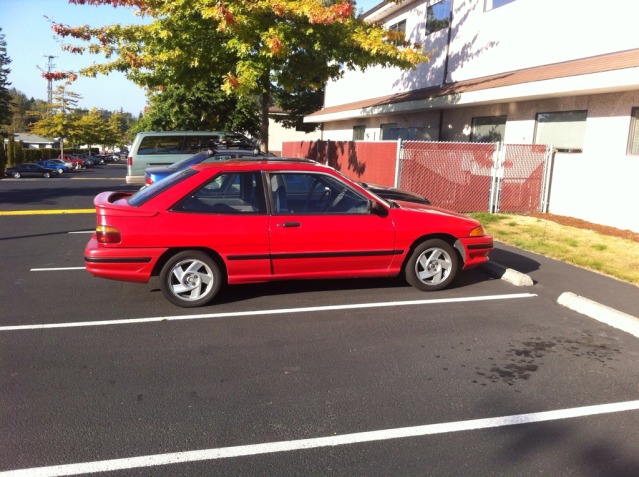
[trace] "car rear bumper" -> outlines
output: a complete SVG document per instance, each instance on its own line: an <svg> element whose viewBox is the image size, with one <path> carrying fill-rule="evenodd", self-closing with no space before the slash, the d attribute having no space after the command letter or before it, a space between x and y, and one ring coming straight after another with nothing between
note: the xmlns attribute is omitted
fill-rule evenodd
<svg viewBox="0 0 639 477"><path fill-rule="evenodd" d="M116 280L146 283L152 275L153 269L158 260L167 249L163 248L115 248L100 246L94 236L87 244L84 253L84 258L87 271L93 275L98 277Z"/></svg>

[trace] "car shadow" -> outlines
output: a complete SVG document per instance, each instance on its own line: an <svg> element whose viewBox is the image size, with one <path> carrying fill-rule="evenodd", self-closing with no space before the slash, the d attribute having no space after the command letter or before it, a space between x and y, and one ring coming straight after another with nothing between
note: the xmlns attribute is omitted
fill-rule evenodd
<svg viewBox="0 0 639 477"><path fill-rule="evenodd" d="M539 270L540 266L540 263L518 253L500 248L494 248L490 255L490 261L511 269L517 270L522 273L527 273Z"/></svg>
<svg viewBox="0 0 639 477"><path fill-rule="evenodd" d="M421 293L410 285L401 277L392 277L388 278L361 278L298 280L289 280L240 285L224 285L215 298L207 307L213 307L266 297L288 296L302 294L336 292L383 289L412 290ZM477 270L468 270L459 274L453 282L444 291L467 287L477 283L491 280L491 278ZM158 277L153 277L149 283L149 291L153 293L161 293ZM426 296L437 298L432 293L424 292Z"/></svg>

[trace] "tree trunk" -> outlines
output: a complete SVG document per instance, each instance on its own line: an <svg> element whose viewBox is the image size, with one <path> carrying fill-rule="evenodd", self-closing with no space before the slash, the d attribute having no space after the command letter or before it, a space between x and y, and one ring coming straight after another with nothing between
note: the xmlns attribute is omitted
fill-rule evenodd
<svg viewBox="0 0 639 477"><path fill-rule="evenodd" d="M270 85L270 81L266 81L264 91L262 95L261 102L260 140L260 150L265 153L269 153L269 111L271 103Z"/></svg>

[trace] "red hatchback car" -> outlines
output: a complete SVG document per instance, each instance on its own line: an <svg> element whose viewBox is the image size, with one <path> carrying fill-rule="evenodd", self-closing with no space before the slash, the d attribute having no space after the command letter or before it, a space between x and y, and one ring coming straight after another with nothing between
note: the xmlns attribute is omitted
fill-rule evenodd
<svg viewBox="0 0 639 477"><path fill-rule="evenodd" d="M442 289L451 283L459 270L471 268L486 262L494 241L477 221L463 215L414 202L384 200L331 168L311 161L266 158L262 160L251 159L192 166L137 192L102 192L95 199L98 227L85 249L85 261L88 271L95 276L122 281L144 282L159 274L162 293L173 304L184 307L205 305L216 296L222 284L241 284L278 280L301 279L404 276L409 284L423 291Z"/></svg>

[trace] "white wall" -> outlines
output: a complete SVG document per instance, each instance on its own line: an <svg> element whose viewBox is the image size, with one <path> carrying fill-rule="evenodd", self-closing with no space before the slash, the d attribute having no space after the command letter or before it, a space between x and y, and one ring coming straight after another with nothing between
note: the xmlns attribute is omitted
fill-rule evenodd
<svg viewBox="0 0 639 477"><path fill-rule="evenodd" d="M606 2L591 0L518 0L487 12L483 10L484 0L453 0L453 26L448 66L448 81L461 81L525 68L631 49L639 47L639 35L635 34L639 10L639 0L610 0ZM371 68L366 71L345 71L342 79L326 85L325 107L333 106L442 84L448 36L448 28L424 37L427 7L440 0L412 1L383 20L384 25L389 26L405 19L407 23L407 37L412 41L421 42L431 55L431 61L421 64L414 70L402 70L395 68Z"/></svg>
<svg viewBox="0 0 639 477"><path fill-rule="evenodd" d="M609 155L604 158L598 155L582 154L556 154L553 172L549 212L556 214L579 218L591 222L639 232L639 194L637 190L637 179L639 175L639 157Z"/></svg>
<svg viewBox="0 0 639 477"><path fill-rule="evenodd" d="M326 87L325 102L325 107L358 101L364 99L380 97L388 95L441 84L443 80L444 61L448 30L442 30L426 38L424 36L427 7L432 0L413 1L384 20L383 24L387 27L406 19L406 35L408 40L417 43L423 44L425 53L431 53L431 61L419 65L413 70L404 71L398 68L371 67L365 71L357 70L353 71L345 70L343 78L337 81L328 83Z"/></svg>
<svg viewBox="0 0 639 477"><path fill-rule="evenodd" d="M272 153L280 154L282 150L282 143L292 141L313 141L321 139L322 133L320 129L309 133L286 128L273 120L269 120L269 149Z"/></svg>
<svg viewBox="0 0 639 477"><path fill-rule="evenodd" d="M451 81L460 81L525 68L631 49L639 47L639 35L634 34L639 16L639 0L611 0L607 1L583 0L518 0L487 12L483 11L483 1L473 0L454 0L455 9L453 37L449 67Z"/></svg>

